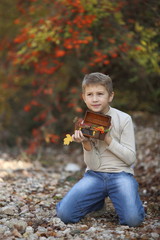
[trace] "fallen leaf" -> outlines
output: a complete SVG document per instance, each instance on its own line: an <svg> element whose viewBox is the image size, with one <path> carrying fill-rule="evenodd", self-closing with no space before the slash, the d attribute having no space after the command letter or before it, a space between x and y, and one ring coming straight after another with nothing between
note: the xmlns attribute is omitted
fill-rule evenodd
<svg viewBox="0 0 160 240"><path fill-rule="evenodd" d="M66 138L64 138L64 145L69 145L71 141L72 142L73 141L72 137L69 133L68 135L67 133Z"/></svg>

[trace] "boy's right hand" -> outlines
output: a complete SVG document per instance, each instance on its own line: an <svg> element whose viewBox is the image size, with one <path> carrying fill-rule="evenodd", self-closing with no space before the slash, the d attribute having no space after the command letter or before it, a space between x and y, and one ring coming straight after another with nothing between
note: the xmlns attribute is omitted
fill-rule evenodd
<svg viewBox="0 0 160 240"><path fill-rule="evenodd" d="M75 130L75 132L72 136L73 141L82 143L83 147L86 151L90 151L92 149L91 140L90 142L89 138L85 137L84 136L82 132L83 131L77 130Z"/></svg>
<svg viewBox="0 0 160 240"><path fill-rule="evenodd" d="M86 142L90 140L86 137L85 138L81 130L75 130L74 134L72 136L73 141L83 143L81 142Z"/></svg>

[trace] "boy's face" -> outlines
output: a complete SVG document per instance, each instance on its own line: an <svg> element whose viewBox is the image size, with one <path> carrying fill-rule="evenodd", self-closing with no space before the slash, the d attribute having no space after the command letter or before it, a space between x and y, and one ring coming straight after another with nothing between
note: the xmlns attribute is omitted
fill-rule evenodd
<svg viewBox="0 0 160 240"><path fill-rule="evenodd" d="M100 113L106 114L108 112L109 108L109 104L112 100L114 95L114 93L110 94L108 92L104 86L99 84L91 84L87 86L86 85L83 95L83 99L87 106L90 110L95 112Z"/></svg>

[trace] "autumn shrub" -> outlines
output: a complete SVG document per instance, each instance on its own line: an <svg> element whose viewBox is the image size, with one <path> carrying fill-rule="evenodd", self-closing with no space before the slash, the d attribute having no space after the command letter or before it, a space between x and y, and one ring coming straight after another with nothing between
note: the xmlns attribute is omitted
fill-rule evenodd
<svg viewBox="0 0 160 240"><path fill-rule="evenodd" d="M158 80L160 71L159 64L159 42L160 40L158 32L159 21L158 12L159 3L139 0L132 1L122 0L111 1L107 0L93 0L89 1L79 0L56 0L52 1L46 0L30 0L26 1L17 1L13 25L16 31L12 36L9 42L9 46L1 56L1 61L6 72L3 72L4 77L1 81L0 86L5 93L1 102L8 106L5 109L1 107L1 115L10 113L10 117L7 115L8 122L2 127L12 130L10 123L12 120L14 130L12 144L14 144L14 138L21 136L22 142L27 143L26 137L30 141L29 153L35 152L38 146L45 144L61 143L65 133L73 131L73 120L75 116L83 116L85 107L81 100L81 82L84 74L95 71L99 71L108 74L112 77L116 94L117 96L112 105L127 111L135 110L156 112L159 105L159 97L160 93ZM6 35L3 40L9 41ZM12 3L8 0L7 3ZM3 5L4 1L0 3Z"/></svg>

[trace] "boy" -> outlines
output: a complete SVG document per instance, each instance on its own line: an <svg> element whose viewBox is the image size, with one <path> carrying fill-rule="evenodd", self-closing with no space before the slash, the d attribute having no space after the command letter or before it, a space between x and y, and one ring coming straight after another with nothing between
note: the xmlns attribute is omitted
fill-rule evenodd
<svg viewBox="0 0 160 240"><path fill-rule="evenodd" d="M110 132L105 135L104 141L84 137L80 130L76 130L72 136L74 141L82 143L84 154L84 160L87 166L86 172L81 180L76 184L73 187L57 205L57 216L65 223L76 223L87 214L93 211L97 211L103 208L106 196L110 198L118 215L120 224L135 227L140 225L144 218L144 209L138 193L138 184L133 176L133 165L136 160L134 132L131 117L127 114L109 106L114 96L111 78L107 75L100 73L92 73L85 76L82 83L82 92L83 99L88 108L93 112L106 114L112 116Z"/></svg>

